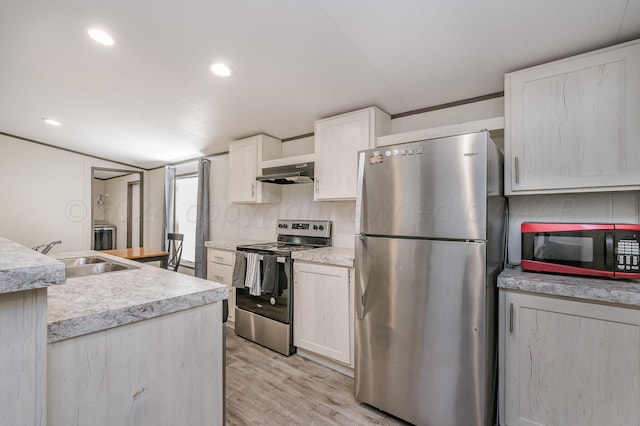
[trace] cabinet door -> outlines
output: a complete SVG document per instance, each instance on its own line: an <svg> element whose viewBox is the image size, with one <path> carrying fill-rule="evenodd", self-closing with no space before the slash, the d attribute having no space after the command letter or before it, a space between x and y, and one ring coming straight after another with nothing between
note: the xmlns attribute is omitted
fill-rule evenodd
<svg viewBox="0 0 640 426"><path fill-rule="evenodd" d="M353 366L353 291L350 278L350 269L341 267L313 264L296 261L294 265L294 345L348 365Z"/></svg>
<svg viewBox="0 0 640 426"><path fill-rule="evenodd" d="M534 295L506 292L503 299L505 354L504 376L505 417L501 423L511 426L525 425L640 425L640 310L594 304Z"/></svg>
<svg viewBox="0 0 640 426"><path fill-rule="evenodd" d="M640 180L640 145L637 138L640 133L640 42L578 56L510 74L505 77L505 113L506 117L505 148L508 159L505 163L507 194L522 191L540 193L566 192L637 188Z"/></svg>
<svg viewBox="0 0 640 426"><path fill-rule="evenodd" d="M231 202L236 202L240 203L257 201L257 182L255 178L258 174L258 142L257 138L250 138L245 140L232 142L229 146L229 198Z"/></svg>
<svg viewBox="0 0 640 426"><path fill-rule="evenodd" d="M234 252L209 248L208 253L207 280L214 281L229 286L229 295L228 302L229 312L228 321L235 322L235 288L232 287L233 267L235 256L235 252Z"/></svg>
<svg viewBox="0 0 640 426"><path fill-rule="evenodd" d="M314 139L316 160L315 169L315 200L326 200L355 199L356 195L357 171L357 151L368 149L373 140L371 127L372 111L368 109L345 114L316 122Z"/></svg>

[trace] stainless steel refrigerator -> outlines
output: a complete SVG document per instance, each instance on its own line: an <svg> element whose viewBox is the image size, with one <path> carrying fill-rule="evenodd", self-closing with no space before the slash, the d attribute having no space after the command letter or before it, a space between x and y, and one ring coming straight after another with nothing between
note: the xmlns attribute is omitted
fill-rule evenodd
<svg viewBox="0 0 640 426"><path fill-rule="evenodd" d="M415 424L434 426L458 425L462 426L491 425L495 415L497 312L496 278L503 266L506 200L503 196L503 157L486 131L452 137L418 141L359 152L358 196L356 206L356 301L355 396L359 400Z"/></svg>

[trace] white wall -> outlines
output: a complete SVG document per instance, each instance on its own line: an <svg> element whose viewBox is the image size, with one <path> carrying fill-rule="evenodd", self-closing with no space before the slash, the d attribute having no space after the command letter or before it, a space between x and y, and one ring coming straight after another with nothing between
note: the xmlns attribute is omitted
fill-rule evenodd
<svg viewBox="0 0 640 426"><path fill-rule="evenodd" d="M158 250L161 248L162 234L163 210L164 180L164 168L155 169L145 173L145 192L144 196L145 222L144 236L145 246Z"/></svg>
<svg viewBox="0 0 640 426"><path fill-rule="evenodd" d="M108 197L105 196L106 193L105 188L105 181L101 179L93 178L93 191L92 196L93 214L94 220L106 220L105 212L106 208L105 207L108 202ZM101 195L102 197L102 202L98 204L98 200Z"/></svg>
<svg viewBox="0 0 640 426"><path fill-rule="evenodd" d="M55 247L51 253L90 249L92 236L91 211L92 198L91 189L91 167L124 168L118 164L64 151L6 136L0 134L0 199L2 203L0 209L0 235L28 247L32 247L55 240L61 240L62 244Z"/></svg>

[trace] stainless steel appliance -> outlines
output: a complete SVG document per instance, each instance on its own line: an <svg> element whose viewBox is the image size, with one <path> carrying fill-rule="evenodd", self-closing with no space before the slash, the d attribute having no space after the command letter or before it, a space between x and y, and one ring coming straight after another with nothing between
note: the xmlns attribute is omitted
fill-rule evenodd
<svg viewBox="0 0 640 426"><path fill-rule="evenodd" d="M93 247L94 250L111 250L116 249L116 226L105 221L95 221L93 226L94 230L94 234Z"/></svg>
<svg viewBox="0 0 640 426"><path fill-rule="evenodd" d="M291 164L287 165L265 168L262 169L262 175L257 177L256 180L263 182L283 185L288 184L311 183L313 182L314 174L314 162L303 162L301 163Z"/></svg>
<svg viewBox="0 0 640 426"><path fill-rule="evenodd" d="M276 233L278 237L276 242L252 245L238 246L234 271L233 284L236 289L235 330L236 334L288 356L296 351L293 345L293 294L292 290L293 264L291 257L293 251L311 249L331 245L332 222L313 220L278 220ZM245 272L251 268L247 263L248 254L257 254L257 268L261 283L260 295L252 295L250 290L245 286Z"/></svg>
<svg viewBox="0 0 640 426"><path fill-rule="evenodd" d="M356 207L356 298L355 395L357 399L410 422L420 425L492 425L495 414L497 307L496 279L502 267L504 254L505 202L503 195L503 157L486 132L407 143L360 152L358 191Z"/></svg>
<svg viewBox="0 0 640 426"><path fill-rule="evenodd" d="M564 223L537 223L523 222L521 226L522 255L521 266L523 270L626 279L640 279L640 224L598 224Z"/></svg>

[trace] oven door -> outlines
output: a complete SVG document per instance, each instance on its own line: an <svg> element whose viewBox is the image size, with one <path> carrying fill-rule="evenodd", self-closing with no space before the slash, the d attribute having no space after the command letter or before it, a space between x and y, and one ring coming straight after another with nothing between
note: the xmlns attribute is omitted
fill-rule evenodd
<svg viewBox="0 0 640 426"><path fill-rule="evenodd" d="M286 256L277 256L278 269L278 275L283 274L285 275L281 282L281 292L278 294L264 294L260 296L254 296L249 294L249 290L245 288L236 288L236 307L285 324L290 324L292 316L292 288L291 284L292 268L292 262L290 257ZM264 277L264 256L274 254L267 252L260 252L258 257L259 259L259 269L263 288L267 287L268 283L264 279L274 279L273 275L269 277ZM274 277L278 280L278 276Z"/></svg>

